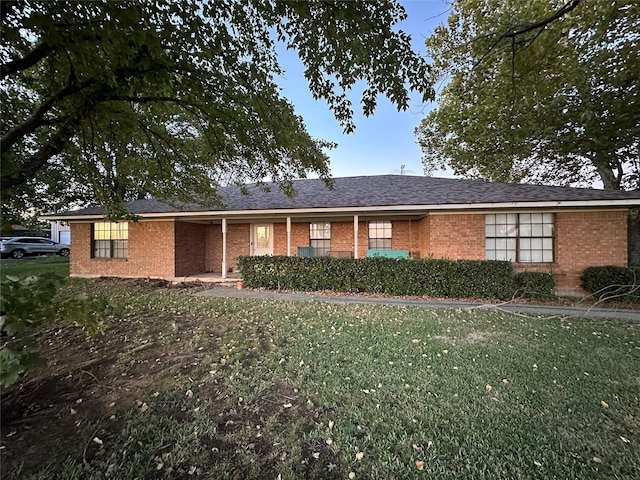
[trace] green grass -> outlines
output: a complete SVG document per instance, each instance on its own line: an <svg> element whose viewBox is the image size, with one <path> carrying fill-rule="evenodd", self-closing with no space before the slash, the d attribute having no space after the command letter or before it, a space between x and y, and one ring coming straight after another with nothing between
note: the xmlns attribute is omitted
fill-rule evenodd
<svg viewBox="0 0 640 480"><path fill-rule="evenodd" d="M150 409L123 408L112 422L106 417L94 419L96 433L105 443L100 447L90 442L83 455L81 448L75 457L58 459L29 478L98 479L108 471L113 478L187 478L190 469L206 478L352 478L385 479L408 478L583 478L640 478L640 326L629 321L530 318L481 310L438 310L362 305L340 305L270 301L207 299L176 291L129 288L108 293L121 312L121 322L131 322L143 311L146 317L127 340L131 347L150 340L162 346L148 358L151 363L170 351L189 357L188 362L162 370L138 394ZM90 282L74 282L74 288L95 294L105 288ZM185 331L178 326L188 318L195 319ZM108 340L95 338L96 348Z"/></svg>
<svg viewBox="0 0 640 480"><path fill-rule="evenodd" d="M3 279L8 275L16 277L24 277L32 275L45 275L54 274L61 277L69 277L69 261L68 257L62 257L53 255L43 257L22 259L17 261L9 260L0 262L0 278Z"/></svg>

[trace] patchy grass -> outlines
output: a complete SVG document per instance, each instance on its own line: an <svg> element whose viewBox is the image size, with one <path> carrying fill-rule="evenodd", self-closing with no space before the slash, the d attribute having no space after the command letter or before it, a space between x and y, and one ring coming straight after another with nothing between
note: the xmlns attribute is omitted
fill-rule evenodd
<svg viewBox="0 0 640 480"><path fill-rule="evenodd" d="M452 310L203 298L188 295L196 288L170 288L162 282L70 281L70 295L109 295L112 307L105 334L88 339L70 326L43 331L39 338L50 365L2 394L2 478L40 479L157 478L357 478L638 478L640 474L640 325L623 321L529 318L480 310Z"/></svg>
<svg viewBox="0 0 640 480"><path fill-rule="evenodd" d="M69 261L68 257L62 257L55 255L32 258L31 257L18 260L3 260L0 264L0 278L3 279L8 275L16 277L26 277L32 275L48 275L53 274L65 278L69 276Z"/></svg>

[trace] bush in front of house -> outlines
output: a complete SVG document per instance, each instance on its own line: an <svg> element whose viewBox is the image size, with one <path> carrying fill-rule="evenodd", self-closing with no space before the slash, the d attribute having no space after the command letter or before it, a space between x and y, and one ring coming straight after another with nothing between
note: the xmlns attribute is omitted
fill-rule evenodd
<svg viewBox="0 0 640 480"><path fill-rule="evenodd" d="M581 285L584 290L592 294L599 299L613 299L613 298L640 302L640 268L631 268L616 266L600 266L596 267L589 267L584 270L581 279Z"/></svg>
<svg viewBox="0 0 640 480"><path fill-rule="evenodd" d="M419 260L378 257L357 259L324 257L308 258L277 256L266 257L244 256L238 258L238 266L246 285L252 288L281 289L304 291L329 290L343 292L443 297L456 298L493 298L506 299L511 298L515 290L514 272L510 262L497 261L429 259Z"/></svg>
<svg viewBox="0 0 640 480"><path fill-rule="evenodd" d="M556 298L555 291L556 283L553 275L543 272L537 272L525 271L515 275L516 292L518 296L529 299L538 300L552 300Z"/></svg>

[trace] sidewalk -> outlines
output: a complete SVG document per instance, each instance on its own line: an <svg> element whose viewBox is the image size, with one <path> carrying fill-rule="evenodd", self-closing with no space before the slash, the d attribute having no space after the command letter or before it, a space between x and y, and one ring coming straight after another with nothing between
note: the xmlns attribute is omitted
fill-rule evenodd
<svg viewBox="0 0 640 480"><path fill-rule="evenodd" d="M488 304L480 302L467 302L440 300L417 300L397 298L374 298L352 295L319 295L315 293L293 292L284 292L261 290L238 290L233 287L218 286L211 289L194 294L198 296L224 298L260 299L269 300L296 301L313 301L327 303L376 304L433 308L446 308L469 309L479 308L492 309L535 316L556 316L567 317L620 319L640 321L640 310L553 306L511 303L495 304Z"/></svg>

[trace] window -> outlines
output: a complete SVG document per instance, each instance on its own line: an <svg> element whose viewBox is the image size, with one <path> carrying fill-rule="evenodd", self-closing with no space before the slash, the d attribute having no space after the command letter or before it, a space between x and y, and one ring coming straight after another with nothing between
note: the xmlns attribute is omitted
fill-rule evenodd
<svg viewBox="0 0 640 480"><path fill-rule="evenodd" d="M128 223L120 223L98 222L93 225L93 235L92 239L93 247L93 258L127 258L128 250Z"/></svg>
<svg viewBox="0 0 640 480"><path fill-rule="evenodd" d="M485 241L486 259L491 260L506 260L514 262L533 263L543 262L548 263L553 262L553 246L554 216L550 213L515 213L513 214L491 214L485 216Z"/></svg>
<svg viewBox="0 0 640 480"><path fill-rule="evenodd" d="M331 236L331 226L330 222L323 222L319 223L310 223L310 246L313 247L314 256L326 256L330 250Z"/></svg>
<svg viewBox="0 0 640 480"><path fill-rule="evenodd" d="M392 250L392 225L390 221L371 221L369 224L369 243L368 248L373 249Z"/></svg>

